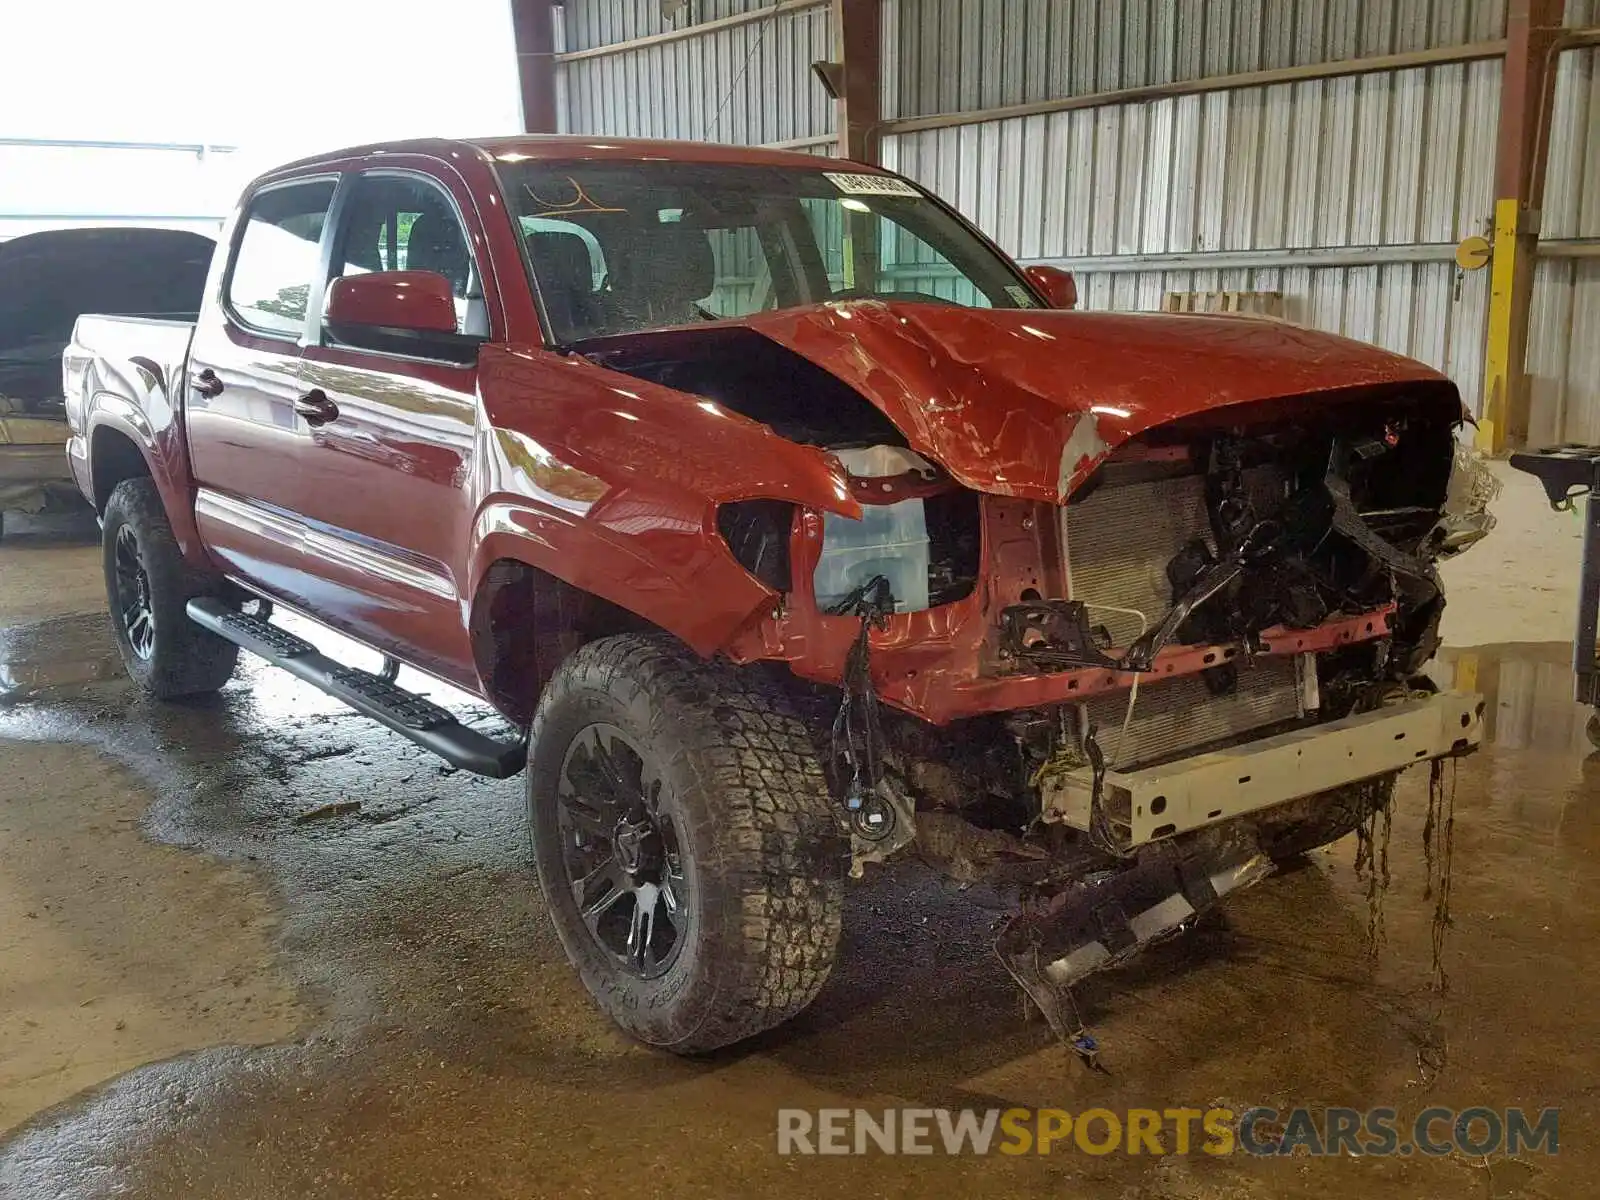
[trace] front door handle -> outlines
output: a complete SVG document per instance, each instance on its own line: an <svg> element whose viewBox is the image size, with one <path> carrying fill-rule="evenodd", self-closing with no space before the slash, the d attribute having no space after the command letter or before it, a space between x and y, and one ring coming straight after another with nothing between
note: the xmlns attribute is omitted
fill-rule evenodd
<svg viewBox="0 0 1600 1200"><path fill-rule="evenodd" d="M211 368L205 368L191 376L190 381L191 387L203 397L208 398L216 398L224 389L223 383Z"/></svg>
<svg viewBox="0 0 1600 1200"><path fill-rule="evenodd" d="M304 418L308 424L315 426L324 424L337 419L339 412L338 406L319 388L314 388L295 400L294 407L295 412Z"/></svg>

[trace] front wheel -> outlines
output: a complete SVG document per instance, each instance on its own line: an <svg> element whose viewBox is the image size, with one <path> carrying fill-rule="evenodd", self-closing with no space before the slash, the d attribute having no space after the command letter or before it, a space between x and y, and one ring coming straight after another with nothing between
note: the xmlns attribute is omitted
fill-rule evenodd
<svg viewBox="0 0 1600 1200"><path fill-rule="evenodd" d="M154 482L146 476L123 481L111 492L103 516L103 565L113 633L129 676L145 693L162 700L212 692L221 688L234 673L239 647L202 629L188 618L186 607L189 599L214 592L222 581L195 571L184 562Z"/></svg>
<svg viewBox="0 0 1600 1200"><path fill-rule="evenodd" d="M742 1040L791 1018L812 1002L830 973L839 937L847 850L837 832L827 785L807 729L781 690L749 672L702 660L664 636L624 635L593 642L570 655L545 688L530 731L527 791L533 852L542 889L560 940L590 994L619 1026L646 1043L681 1053L704 1052Z"/></svg>

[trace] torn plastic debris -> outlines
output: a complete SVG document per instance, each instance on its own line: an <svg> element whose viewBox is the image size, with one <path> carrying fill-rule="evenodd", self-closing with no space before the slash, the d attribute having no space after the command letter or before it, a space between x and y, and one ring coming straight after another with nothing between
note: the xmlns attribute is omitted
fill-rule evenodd
<svg viewBox="0 0 1600 1200"><path fill-rule="evenodd" d="M1498 498L1503 486L1490 469L1484 455L1457 441L1445 500L1440 517L1428 536L1427 544L1436 558L1453 557L1483 539L1495 526L1496 520L1487 507Z"/></svg>
<svg viewBox="0 0 1600 1200"><path fill-rule="evenodd" d="M1047 978L1059 985L1070 985L1100 969L1124 959L1156 941L1179 930L1226 895L1263 879L1274 870L1271 860L1252 847L1240 857L1221 855L1209 862L1199 858L1153 863L1148 859L1088 890L1077 913L1091 918L1099 930L1099 935L1084 939L1044 967ZM1151 891L1167 893L1145 907Z"/></svg>
<svg viewBox="0 0 1600 1200"><path fill-rule="evenodd" d="M1001 928L994 947L1006 969L1040 1009L1057 1037L1090 1065L1098 1068L1099 1048L1080 1020L1069 989L1092 973L1122 963L1150 945L1178 933L1225 897L1262 880L1275 869L1250 834L1219 832L1209 839L1198 839L1182 851L1169 842L1147 845L1129 865L1100 871L1023 908Z"/></svg>

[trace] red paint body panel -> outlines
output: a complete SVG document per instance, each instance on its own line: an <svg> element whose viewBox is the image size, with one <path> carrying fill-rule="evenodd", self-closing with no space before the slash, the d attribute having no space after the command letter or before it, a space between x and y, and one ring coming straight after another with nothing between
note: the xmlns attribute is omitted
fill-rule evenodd
<svg viewBox="0 0 1600 1200"><path fill-rule="evenodd" d="M298 160L273 171L265 179L303 173L333 163L389 163L402 156L427 157L464 167L469 160L568 160L633 161L652 158L673 161L793 167L821 169L848 159L822 158L798 152L719 143L672 140L599 137L591 134L559 135L519 134L459 141L429 138L365 145ZM883 168L851 161L850 170L855 173L891 174Z"/></svg>
<svg viewBox="0 0 1600 1200"><path fill-rule="evenodd" d="M600 368L582 358L544 351L488 347L481 362L486 427L480 461L485 468L469 577L473 589L496 558L512 556L652 620L704 653L711 653L777 597L735 562L715 529L717 503L759 497L789 500L800 506L854 516L861 512L837 463L820 451L779 438L766 427L705 400Z"/></svg>
<svg viewBox="0 0 1600 1200"><path fill-rule="evenodd" d="M177 382L170 400L113 373L97 419L128 431L145 451L185 549L403 660L485 695L467 633L480 584L496 559L513 558L630 611L708 654L786 660L801 677L837 683L857 622L818 613L808 585L821 549L822 512L859 516L861 488L828 452L789 441L721 405L547 348L518 233L499 191L493 159L669 159L821 169L812 156L737 147L570 137L520 137L479 142L417 141L343 151L278 169L257 184L380 171L419 173L441 185L459 210L481 281L489 335L474 366L455 365L338 346L320 327L323 280L313 282L304 338L267 338L243 328L224 311L220 294L236 216L223 237L191 351L192 369L211 367L225 387L210 399ZM883 412L914 448L984 498L981 581L964 601L893 617L873 637L872 667L884 701L933 721L1070 699L1130 682L1103 671L1017 672L998 652L995 617L1030 585L1065 596L1065 574L1053 533L1055 508L1117 447L1159 458L1162 450L1127 443L1172 421L1292 419L1298 405L1335 403L1395 383L1457 403L1449 381L1423 365L1341 338L1250 318L971 309L924 303L857 301L796 308L640 335L664 343L711 345L732 326L752 330L834 375ZM797 508L790 551L796 589L785 598L740 567L717 530L718 505L746 499L784 500ZM1388 616L1383 611L1267 638L1275 654L1382 636ZM1170 646L1156 661L1161 675L1199 671L1227 647ZM309 425L294 400L314 387L337 405L337 418ZM924 486L904 477L874 500L914 494Z"/></svg>
<svg viewBox="0 0 1600 1200"><path fill-rule="evenodd" d="M470 488L478 421L478 371L475 367L413 361L337 346L308 346L301 361L300 390L319 389L340 409L338 419L316 426L303 426L298 438L296 511L310 526L351 543L346 552L322 555L315 575L346 590L342 604L330 610L340 627L362 640L466 687L476 685L462 596L466 539L472 516ZM308 598L301 606L314 613L330 612L328 605Z"/></svg>
<svg viewBox="0 0 1600 1200"><path fill-rule="evenodd" d="M194 521L191 477L185 433L186 415L181 400L189 331L176 322L163 322L157 327L133 318L81 316L63 356L69 427L68 460L82 494L98 507L107 497L96 493L92 460L114 440L131 442L143 458L169 512L175 538L184 557L199 566L207 561ZM93 344L117 348L102 354Z"/></svg>
<svg viewBox="0 0 1600 1200"><path fill-rule="evenodd" d="M1035 264L1024 268L1024 275L1047 299L1051 308L1062 310L1076 309L1079 300L1075 278L1071 273L1051 265Z"/></svg>

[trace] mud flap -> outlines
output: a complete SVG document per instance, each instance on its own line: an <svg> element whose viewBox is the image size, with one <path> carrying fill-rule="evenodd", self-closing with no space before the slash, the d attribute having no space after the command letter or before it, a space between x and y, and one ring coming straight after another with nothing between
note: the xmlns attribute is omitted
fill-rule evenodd
<svg viewBox="0 0 1600 1200"><path fill-rule="evenodd" d="M1070 988L1092 973L1125 962L1147 946L1177 934L1228 895L1263 879L1273 871L1273 864L1250 835L1235 833L1192 842L1181 849L1171 842L1147 845L1130 864L1096 873L1021 908L1000 930L994 947L1003 965L1041 1012L1058 1038L1091 1067L1100 1070L1098 1044L1084 1027Z"/></svg>

